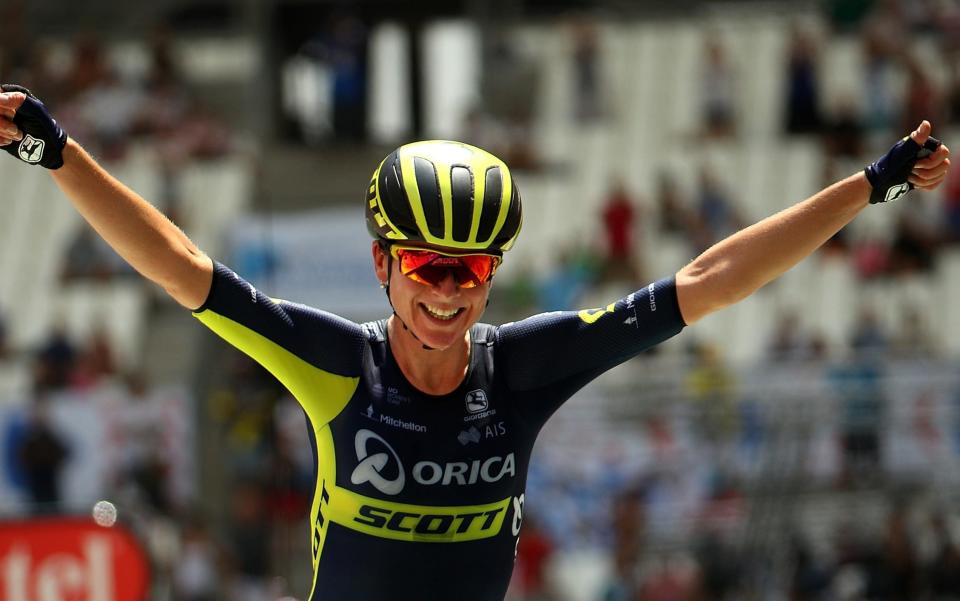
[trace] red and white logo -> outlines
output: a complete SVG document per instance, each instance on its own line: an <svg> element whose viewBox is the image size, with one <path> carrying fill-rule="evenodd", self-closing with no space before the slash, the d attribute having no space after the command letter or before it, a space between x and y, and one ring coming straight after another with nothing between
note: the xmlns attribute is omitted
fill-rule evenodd
<svg viewBox="0 0 960 601"><path fill-rule="evenodd" d="M147 596L149 581L149 564L143 549L128 531L118 526L103 528L89 520L72 518L52 518L23 521L0 522L0 601L143 601Z"/></svg>

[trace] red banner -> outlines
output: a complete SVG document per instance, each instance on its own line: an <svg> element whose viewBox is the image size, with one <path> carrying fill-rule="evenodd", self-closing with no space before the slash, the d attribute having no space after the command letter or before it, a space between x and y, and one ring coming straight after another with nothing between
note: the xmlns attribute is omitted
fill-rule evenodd
<svg viewBox="0 0 960 601"><path fill-rule="evenodd" d="M143 601L146 597L149 581L149 563L144 551L130 532L120 526L100 527L91 520L75 518L50 518L21 521L0 522L0 601Z"/></svg>

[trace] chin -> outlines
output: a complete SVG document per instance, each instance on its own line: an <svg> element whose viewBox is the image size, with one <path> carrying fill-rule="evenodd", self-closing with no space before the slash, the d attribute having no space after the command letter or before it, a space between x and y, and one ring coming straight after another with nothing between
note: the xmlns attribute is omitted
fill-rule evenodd
<svg viewBox="0 0 960 601"><path fill-rule="evenodd" d="M431 332L421 330L417 332L417 336L423 344L437 350L445 350L463 341L466 330L459 330L447 333Z"/></svg>
<svg viewBox="0 0 960 601"><path fill-rule="evenodd" d="M434 349L444 350L462 342L467 331L472 323L463 317L457 319L455 323L446 324L426 323L419 319L413 321L413 331L422 343Z"/></svg>

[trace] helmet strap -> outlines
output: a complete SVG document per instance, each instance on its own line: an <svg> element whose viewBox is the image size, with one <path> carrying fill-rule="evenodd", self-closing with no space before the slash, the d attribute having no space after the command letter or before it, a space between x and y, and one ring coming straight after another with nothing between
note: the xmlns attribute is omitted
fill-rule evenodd
<svg viewBox="0 0 960 601"><path fill-rule="evenodd" d="M404 330L410 333L411 336L421 344L424 350L436 350L435 348L427 345L412 331L398 314L392 302L390 295L390 279L392 276L392 262L393 258L385 244L380 246L384 249L386 253L388 262L388 273L386 282L380 284L385 291L386 295L391 308L393 310L393 314L401 324Z"/></svg>

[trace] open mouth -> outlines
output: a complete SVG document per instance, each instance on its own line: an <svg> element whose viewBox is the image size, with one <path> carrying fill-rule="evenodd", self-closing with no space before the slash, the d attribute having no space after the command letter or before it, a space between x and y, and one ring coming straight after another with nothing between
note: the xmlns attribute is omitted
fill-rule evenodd
<svg viewBox="0 0 960 601"><path fill-rule="evenodd" d="M422 303L420 304L421 309L432 318L441 321L449 321L454 319L464 311L464 308L448 309Z"/></svg>

